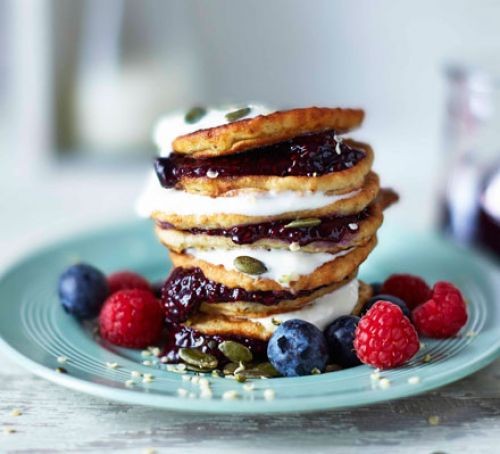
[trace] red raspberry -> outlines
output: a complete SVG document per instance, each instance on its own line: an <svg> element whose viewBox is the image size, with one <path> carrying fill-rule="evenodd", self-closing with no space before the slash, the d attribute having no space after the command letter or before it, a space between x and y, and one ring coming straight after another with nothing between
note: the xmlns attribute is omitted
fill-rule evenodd
<svg viewBox="0 0 500 454"><path fill-rule="evenodd" d="M415 329L409 320L398 306L390 302L381 300L374 305L361 319L355 331L354 347L358 357L363 363L382 369L397 367L412 358L419 349L419 339Z"/></svg>
<svg viewBox="0 0 500 454"><path fill-rule="evenodd" d="M122 290L110 296L105 302L99 317L99 323L100 333L103 338L114 344L125 347L136 348L144 348L155 343L159 340L163 327L164 321L163 312L160 303L151 292L138 289Z"/></svg>
<svg viewBox="0 0 500 454"><path fill-rule="evenodd" d="M137 289L152 291L150 283L144 278L138 274L130 271L121 271L112 274L107 277L108 286L110 295L120 290Z"/></svg>
<svg viewBox="0 0 500 454"><path fill-rule="evenodd" d="M466 306L465 302L459 290L453 284L446 282L437 282L433 287L431 299L414 309L412 315L414 323L419 333L426 336L436 338L447 338L456 335L460 329L464 326L468 318Z"/></svg>
<svg viewBox="0 0 500 454"><path fill-rule="evenodd" d="M424 280L420 277L408 274L393 274L384 282L380 291L380 294L386 294L395 296L401 298L407 305L410 310L411 310L429 299L431 295L431 290Z"/></svg>

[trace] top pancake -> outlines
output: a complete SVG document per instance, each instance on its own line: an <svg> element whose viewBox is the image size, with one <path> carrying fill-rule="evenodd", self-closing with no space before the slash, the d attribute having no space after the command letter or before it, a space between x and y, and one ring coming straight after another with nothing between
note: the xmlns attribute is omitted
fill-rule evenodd
<svg viewBox="0 0 500 454"><path fill-rule="evenodd" d="M233 154L247 150L284 141L305 134L333 130L340 133L345 133L361 125L364 115L364 111L360 109L329 108L309 107L275 112L271 114L244 119L212 128L204 129L188 134L177 137L172 144L174 152L187 154L197 158L210 157Z"/></svg>

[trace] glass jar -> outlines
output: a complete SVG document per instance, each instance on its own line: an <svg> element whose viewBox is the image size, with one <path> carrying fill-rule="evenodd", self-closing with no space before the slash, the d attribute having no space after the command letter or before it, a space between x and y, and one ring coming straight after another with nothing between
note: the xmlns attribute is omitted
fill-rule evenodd
<svg viewBox="0 0 500 454"><path fill-rule="evenodd" d="M461 65L451 65L446 70L447 86L447 107L445 127L444 145L446 150L446 167L444 197L444 207L441 223L443 229L459 242L482 247L500 258L500 76L476 67L468 67Z"/></svg>

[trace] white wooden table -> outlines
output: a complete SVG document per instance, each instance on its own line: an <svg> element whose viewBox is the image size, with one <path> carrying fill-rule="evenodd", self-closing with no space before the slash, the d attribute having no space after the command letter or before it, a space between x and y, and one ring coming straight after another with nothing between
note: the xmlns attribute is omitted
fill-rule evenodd
<svg viewBox="0 0 500 454"><path fill-rule="evenodd" d="M149 447L161 452L192 453L210 452L225 453L257 452L366 452L383 453L402 452L431 453L435 452L456 453L500 452L500 361L467 379L425 395L371 407L300 415L244 417L184 414L114 403L80 394L57 386L31 375L0 355L0 377L3 388L0 394L0 425L5 431L0 430L0 452L65 452L147 452ZM88 185L88 175L77 175L58 170L57 182L44 185L40 182L4 184L0 177L0 267L43 243L99 223L109 222L131 214L130 206L141 184L139 172L124 172L111 178L107 172L92 177L92 185ZM440 425L430 425L429 416L440 416ZM11 415L17 408L22 414L18 416Z"/></svg>
<svg viewBox="0 0 500 454"><path fill-rule="evenodd" d="M0 404L0 426L13 428L15 433L0 433L0 451L5 452L27 452L50 453L115 451L145 453L149 447L157 452L190 453L290 452L389 453L407 452L416 453L500 453L500 361L468 378L439 390L416 397L365 408L283 416L221 416L177 413L115 403L70 391L31 375L0 356L3 389ZM431 425L427 419L431 416L440 416L440 425ZM23 415L11 416L13 409L19 409Z"/></svg>

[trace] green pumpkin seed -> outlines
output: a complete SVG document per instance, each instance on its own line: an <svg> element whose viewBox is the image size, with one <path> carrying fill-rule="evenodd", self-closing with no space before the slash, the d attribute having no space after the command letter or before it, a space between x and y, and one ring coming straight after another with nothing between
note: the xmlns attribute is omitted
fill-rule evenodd
<svg viewBox="0 0 500 454"><path fill-rule="evenodd" d="M284 228L302 228L313 227L321 224L321 219L317 218L304 218L302 219L297 219L285 225Z"/></svg>
<svg viewBox="0 0 500 454"><path fill-rule="evenodd" d="M240 374L235 374L235 380L240 383L244 383L247 380L246 377Z"/></svg>
<svg viewBox="0 0 500 454"><path fill-rule="evenodd" d="M186 364L186 370L188 370L192 372L203 373L210 373L214 371L210 368L204 368L188 364Z"/></svg>
<svg viewBox="0 0 500 454"><path fill-rule="evenodd" d="M207 112L205 108L201 107L194 107L188 111L185 116L185 122L191 124L193 124L199 121L202 117L206 115Z"/></svg>
<svg viewBox="0 0 500 454"><path fill-rule="evenodd" d="M225 365L223 369L223 374L226 375L233 375L235 371L239 366L239 364L237 363L229 363Z"/></svg>
<svg viewBox="0 0 500 454"><path fill-rule="evenodd" d="M260 261L252 257L246 256L239 256L234 259L233 263L236 269L241 272L252 275L259 275L264 273L267 271L267 267Z"/></svg>
<svg viewBox="0 0 500 454"><path fill-rule="evenodd" d="M252 352L248 348L242 344L234 341L228 340L229 341L224 341L219 344L218 349L231 361L235 363L240 363L238 362L246 363L251 362L253 358Z"/></svg>
<svg viewBox="0 0 500 454"><path fill-rule="evenodd" d="M271 378L279 376L279 374L273 366L268 362L266 362L257 364L238 373L247 379L252 378Z"/></svg>
<svg viewBox="0 0 500 454"><path fill-rule="evenodd" d="M218 362L216 357L210 354L201 352L201 351L195 348L180 348L179 351L179 355L182 360L189 365L194 366L201 369L207 369L211 370L217 367Z"/></svg>
<svg viewBox="0 0 500 454"><path fill-rule="evenodd" d="M232 122L240 119L247 116L251 111L251 107L244 107L246 108L241 108L230 112L225 115L226 119L230 122Z"/></svg>

